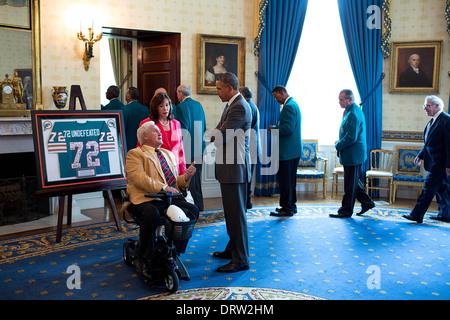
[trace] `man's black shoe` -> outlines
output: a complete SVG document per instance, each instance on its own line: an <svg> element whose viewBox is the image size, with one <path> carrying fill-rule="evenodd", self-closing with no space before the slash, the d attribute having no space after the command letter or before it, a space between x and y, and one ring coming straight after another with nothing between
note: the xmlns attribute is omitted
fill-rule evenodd
<svg viewBox="0 0 450 320"><path fill-rule="evenodd" d="M375 203L372 203L372 204L366 207L362 207L362 208L361 212L360 212L355 215L361 216L359 215L363 215L366 212L375 207Z"/></svg>
<svg viewBox="0 0 450 320"><path fill-rule="evenodd" d="M350 218L351 216L352 215L347 215L340 213L336 213L338 214L329 214L330 217L335 218Z"/></svg>
<svg viewBox="0 0 450 320"><path fill-rule="evenodd" d="M148 269L148 266L146 262L139 258L135 260L134 259L133 263L135 266L139 275L145 280L149 283L153 283L153 279Z"/></svg>
<svg viewBox="0 0 450 320"><path fill-rule="evenodd" d="M292 216L295 214L292 212L286 211L283 209L281 209L281 210L273 212L270 213L270 216L281 217L285 217Z"/></svg>
<svg viewBox="0 0 450 320"><path fill-rule="evenodd" d="M229 263L225 265L218 268L217 271L223 273L232 273L240 271L248 270L249 269L249 265L238 265L231 263Z"/></svg>
<svg viewBox="0 0 450 320"><path fill-rule="evenodd" d="M222 251L218 251L213 253L213 257L227 259L231 259L232 257L231 252Z"/></svg>
<svg viewBox="0 0 450 320"><path fill-rule="evenodd" d="M421 223L423 222L423 219L419 219L414 217L410 215L403 215L402 217L409 220L414 221L420 224Z"/></svg>
<svg viewBox="0 0 450 320"><path fill-rule="evenodd" d="M274 210L277 212L278 212L282 210L287 211L289 211L279 207ZM295 215L297 212L297 208L296 205L292 211Z"/></svg>
<svg viewBox="0 0 450 320"><path fill-rule="evenodd" d="M446 222L450 222L450 219L449 218L445 218L440 216L434 216L430 217L430 219L435 220Z"/></svg>

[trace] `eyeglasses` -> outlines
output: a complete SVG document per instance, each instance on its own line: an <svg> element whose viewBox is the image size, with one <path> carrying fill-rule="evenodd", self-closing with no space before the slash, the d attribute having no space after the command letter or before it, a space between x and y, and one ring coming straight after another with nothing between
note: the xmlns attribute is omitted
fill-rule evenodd
<svg viewBox="0 0 450 320"><path fill-rule="evenodd" d="M434 106L436 104L430 104L432 105L426 104L424 106L423 104L423 109L428 108L430 108Z"/></svg>

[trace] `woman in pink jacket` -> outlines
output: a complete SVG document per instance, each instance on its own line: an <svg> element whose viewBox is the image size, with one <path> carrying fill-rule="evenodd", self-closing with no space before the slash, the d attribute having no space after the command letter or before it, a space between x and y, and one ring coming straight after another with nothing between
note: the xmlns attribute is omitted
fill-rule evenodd
<svg viewBox="0 0 450 320"><path fill-rule="evenodd" d="M150 117L142 121L139 126L146 122L153 120L161 131L163 142L161 148L169 150L176 156L176 163L178 171L178 175L182 175L185 173L186 165L182 139L182 135L180 122L174 119L172 111L172 107L171 100L166 93L160 93L156 94L151 100L149 108ZM140 147L139 141L137 147Z"/></svg>

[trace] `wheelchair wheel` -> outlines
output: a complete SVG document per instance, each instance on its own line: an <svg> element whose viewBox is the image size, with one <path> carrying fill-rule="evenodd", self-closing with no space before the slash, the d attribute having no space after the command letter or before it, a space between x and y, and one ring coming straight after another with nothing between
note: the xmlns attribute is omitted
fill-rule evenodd
<svg viewBox="0 0 450 320"><path fill-rule="evenodd" d="M130 249L131 250L129 245L130 241L126 241L123 245L123 259L125 264L128 265L132 265L132 254L130 253Z"/></svg>
<svg viewBox="0 0 450 320"><path fill-rule="evenodd" d="M179 286L179 280L178 276L175 271L175 270L168 268L167 270L166 268L165 283L167 289L170 293L174 293L178 290Z"/></svg>

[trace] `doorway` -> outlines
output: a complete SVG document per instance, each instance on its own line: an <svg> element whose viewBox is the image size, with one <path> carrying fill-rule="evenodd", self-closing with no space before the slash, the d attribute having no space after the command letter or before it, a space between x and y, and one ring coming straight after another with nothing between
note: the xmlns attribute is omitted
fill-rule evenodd
<svg viewBox="0 0 450 320"><path fill-rule="evenodd" d="M133 79L133 85L137 87L139 91L139 102L147 107L156 89L162 87L166 89L174 105L178 104L176 93L176 89L180 82L180 59L181 37L181 33L174 33L144 30L128 29L108 27L103 27L102 30L104 37L131 41L133 43L132 48L132 64L131 77ZM103 87L101 93L103 96L106 91ZM127 89L124 84L123 90Z"/></svg>

